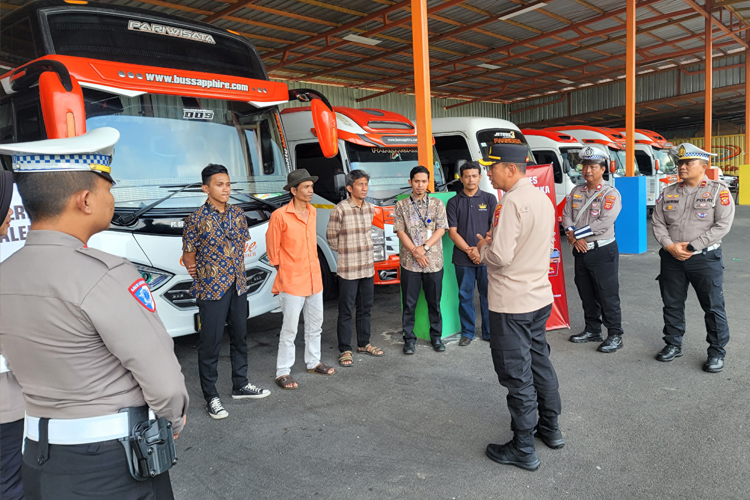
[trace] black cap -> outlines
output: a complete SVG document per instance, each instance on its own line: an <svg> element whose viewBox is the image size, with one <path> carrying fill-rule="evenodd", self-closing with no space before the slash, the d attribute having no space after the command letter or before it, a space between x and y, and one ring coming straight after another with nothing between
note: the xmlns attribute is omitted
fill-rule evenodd
<svg viewBox="0 0 750 500"><path fill-rule="evenodd" d="M484 155L483 159L479 160L479 163L485 166L490 166L500 162L507 163L513 163L517 164L521 163L526 164L530 161L528 146L521 144L493 144Z"/></svg>

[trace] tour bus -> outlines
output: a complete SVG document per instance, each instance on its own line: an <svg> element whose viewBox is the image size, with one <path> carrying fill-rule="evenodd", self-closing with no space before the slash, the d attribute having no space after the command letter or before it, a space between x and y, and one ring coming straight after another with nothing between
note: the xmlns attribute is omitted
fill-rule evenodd
<svg viewBox="0 0 750 500"><path fill-rule="evenodd" d="M655 206L656 202L662 191L668 184L677 180L677 165L666 146L667 140L660 141L636 128L634 136L635 144L635 156L639 171L647 176L647 206L651 207ZM621 135L626 136L626 129L616 129Z"/></svg>
<svg viewBox="0 0 750 500"><path fill-rule="evenodd" d="M581 163L578 154L585 146L568 134L561 133L544 130L522 129L522 133L527 140L537 162L541 164L553 164L556 198L558 211L560 215L566 197L574 187L585 183L580 170L576 167Z"/></svg>
<svg viewBox="0 0 750 500"><path fill-rule="evenodd" d="M513 123L503 119L479 117L451 117L433 119L432 125L436 148L439 154L440 161L447 173L446 177L454 177L458 175L460 166L464 161L476 161L482 159L492 144L498 143L528 145L526 138L519 128ZM484 171L480 183L479 189L498 195ZM531 163L535 163L534 156L529 148L529 159Z"/></svg>
<svg viewBox="0 0 750 500"><path fill-rule="evenodd" d="M265 248L265 235L271 212L289 198L279 197L291 169L277 105L293 99L311 102L321 149L331 157L337 152L335 117L325 99L314 91L290 90L282 83L270 81L255 48L237 33L153 11L79 1L68 3L60 0L31 3L4 16L0 30L0 64L7 72L0 77L3 91L0 95L0 142L9 143L78 136L97 127L113 127L122 134L113 158L115 213L109 230L92 238L88 245L132 260L153 291L160 317L172 337L194 333L199 329L196 301L189 292L192 281L181 261L183 220L207 199L201 188L201 170L209 163L225 165L233 183L231 202L245 211L251 235L244 249L250 317L278 309L278 301L271 292L276 270L269 263ZM23 243L27 222L20 207L16 206L14 241L2 243L3 257ZM3 168L12 169L9 157L2 157Z"/></svg>
<svg viewBox="0 0 750 500"><path fill-rule="evenodd" d="M359 109L335 106L338 142L338 154L330 158L323 154L317 140L310 107L286 108L280 113L294 168L307 169L310 174L320 177L316 183L313 204L317 210L317 228L318 248L324 283L324 296L330 299L336 292L335 272L337 267L337 257L326 241L326 231L331 211L338 202L346 198L345 177L351 170L362 169L370 175L368 198L375 206L375 216L371 230L375 247L375 284L398 284L400 278L399 241L393 230L393 212L397 196L410 190L408 182L410 171L418 162L416 129L411 121L398 113L375 109ZM445 181L437 153L434 153L434 179L436 190L444 190Z"/></svg>

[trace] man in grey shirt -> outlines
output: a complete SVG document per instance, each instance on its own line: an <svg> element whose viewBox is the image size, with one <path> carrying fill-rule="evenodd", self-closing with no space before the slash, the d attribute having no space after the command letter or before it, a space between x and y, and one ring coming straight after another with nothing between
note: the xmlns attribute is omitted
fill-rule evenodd
<svg viewBox="0 0 750 500"><path fill-rule="evenodd" d="M678 147L678 171L681 181L665 188L657 202L653 215L653 233L660 245L661 269L658 278L663 301L664 335L665 347L657 354L656 359L663 362L669 362L682 355L682 341L685 331L685 302L687 297L688 285L692 285L704 312L709 346L707 359L702 370L711 373L718 373L724 368L725 347L729 340L729 331L722 288L723 278L723 266L721 240L731 228L735 212L734 203L726 183L710 180L705 176L711 154L685 142Z"/></svg>

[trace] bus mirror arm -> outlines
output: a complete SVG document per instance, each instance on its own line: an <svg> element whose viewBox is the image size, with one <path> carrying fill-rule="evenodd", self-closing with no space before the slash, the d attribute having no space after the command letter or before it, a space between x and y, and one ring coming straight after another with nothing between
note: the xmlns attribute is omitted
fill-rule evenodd
<svg viewBox="0 0 750 500"><path fill-rule="evenodd" d="M288 96L290 101L294 101L294 100L307 103L311 101L316 98L321 100L327 106L329 110L333 111L333 107L327 99L323 94L315 90L311 89L290 89L288 92Z"/></svg>
<svg viewBox="0 0 750 500"><path fill-rule="evenodd" d="M341 171L336 171L333 176L334 188L339 197L340 200L345 200L347 196L346 181L346 174Z"/></svg>
<svg viewBox="0 0 750 500"><path fill-rule="evenodd" d="M44 59L29 63L16 69L9 77L9 83L10 93L14 93L27 89L38 82L40 76L46 72L52 72L56 73L65 91L72 92L74 87L70 74L64 64L58 61Z"/></svg>

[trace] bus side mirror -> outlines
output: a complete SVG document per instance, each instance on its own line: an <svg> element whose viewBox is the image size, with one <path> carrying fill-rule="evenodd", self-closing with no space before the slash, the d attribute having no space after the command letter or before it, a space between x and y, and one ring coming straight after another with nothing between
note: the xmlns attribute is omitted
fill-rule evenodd
<svg viewBox="0 0 750 500"><path fill-rule="evenodd" d="M459 179L460 177L460 170L462 166L468 162L467 160L463 159L459 160L457 160L457 161L454 168L453 177L455 179Z"/></svg>
<svg viewBox="0 0 750 500"><path fill-rule="evenodd" d="M609 169L612 174L616 173L617 169L615 160L611 160L610 163Z"/></svg>
<svg viewBox="0 0 750 500"><path fill-rule="evenodd" d="M333 180L334 188L340 199L342 200L346 199L347 195L346 184L346 175L343 171L338 171L334 173Z"/></svg>
<svg viewBox="0 0 750 500"><path fill-rule="evenodd" d="M311 106L313 121L323 155L327 158L334 158L338 153L338 145L337 126L335 112L331 109L320 99L312 99Z"/></svg>
<svg viewBox="0 0 750 500"><path fill-rule="evenodd" d="M654 167L657 172L660 170L660 162L657 158L655 161L655 165Z"/></svg>

